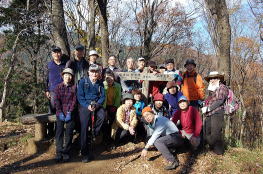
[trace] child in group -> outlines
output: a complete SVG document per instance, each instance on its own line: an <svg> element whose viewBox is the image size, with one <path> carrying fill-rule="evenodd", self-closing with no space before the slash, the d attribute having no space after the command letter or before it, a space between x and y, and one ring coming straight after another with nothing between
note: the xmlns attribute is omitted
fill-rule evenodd
<svg viewBox="0 0 263 174"><path fill-rule="evenodd" d="M192 146L193 149L196 150L200 143L200 134L202 127L202 122L200 114L197 108L193 107L194 106L189 106L189 103L186 97L185 96L181 96L178 101L179 108L180 109L176 111L172 118L172 120L177 126L180 124L182 128L182 130L180 130L182 137L188 140Z"/></svg>
<svg viewBox="0 0 263 174"><path fill-rule="evenodd" d="M70 158L69 153L71 147L73 135L74 123L75 125L74 116L74 111L76 104L76 87L74 84L74 79L73 81L74 74L72 69L68 68L66 68L62 73L63 82L58 85L55 90L56 97L55 98L56 114L57 118L56 125L56 155L55 159L57 162L61 162L62 160L65 162L69 161ZM65 125L65 130L64 128ZM65 133L65 138L64 136ZM63 146L64 143L64 148Z"/></svg>
<svg viewBox="0 0 263 174"><path fill-rule="evenodd" d="M166 101L169 105L169 110L171 117L178 109L178 100L183 94L179 91L180 89L180 87L177 82L173 81L171 81L167 83L166 86L168 92L164 97Z"/></svg>
<svg viewBox="0 0 263 174"><path fill-rule="evenodd" d="M125 142L125 140L131 140L131 139L135 134L135 130L138 121L136 115L136 111L134 107L133 106L134 102L134 98L132 94L130 93L124 93L123 96L123 103L117 110L116 119L112 126L111 136L115 141L115 145L113 148L113 149L121 142Z"/></svg>

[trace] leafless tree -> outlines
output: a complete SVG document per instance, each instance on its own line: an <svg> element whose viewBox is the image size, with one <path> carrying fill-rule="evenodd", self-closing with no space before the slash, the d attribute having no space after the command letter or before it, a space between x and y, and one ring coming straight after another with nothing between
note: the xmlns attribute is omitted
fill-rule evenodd
<svg viewBox="0 0 263 174"><path fill-rule="evenodd" d="M62 49L63 53L64 54L69 56L70 54L70 49L68 41L67 33L65 23L64 13L63 4L63 0L51 0L51 11L52 29L52 34L54 43Z"/></svg>

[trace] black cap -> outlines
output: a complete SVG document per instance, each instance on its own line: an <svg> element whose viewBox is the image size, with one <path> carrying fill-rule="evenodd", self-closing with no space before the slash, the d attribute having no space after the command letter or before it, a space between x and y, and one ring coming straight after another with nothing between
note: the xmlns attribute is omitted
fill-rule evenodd
<svg viewBox="0 0 263 174"><path fill-rule="evenodd" d="M77 45L76 45L75 49L78 50L84 50L85 49L83 45L79 44Z"/></svg>
<svg viewBox="0 0 263 174"><path fill-rule="evenodd" d="M195 66L196 68L196 64L194 60L192 59L187 59L185 64L184 67L185 67L189 64L191 64Z"/></svg>
<svg viewBox="0 0 263 174"><path fill-rule="evenodd" d="M174 60L172 59L167 59L165 62L165 64L173 63L174 65Z"/></svg>
<svg viewBox="0 0 263 174"><path fill-rule="evenodd" d="M53 45L52 48L52 52L61 52L61 48L57 46Z"/></svg>

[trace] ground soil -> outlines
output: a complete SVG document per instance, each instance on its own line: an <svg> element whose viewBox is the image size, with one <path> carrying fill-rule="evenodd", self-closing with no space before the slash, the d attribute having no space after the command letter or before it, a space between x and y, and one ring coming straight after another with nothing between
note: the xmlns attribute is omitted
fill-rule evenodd
<svg viewBox="0 0 263 174"><path fill-rule="evenodd" d="M221 165L218 165L215 161L220 161L231 160L229 155L219 156L210 152L206 152L198 154L194 154L188 151L180 152L178 156L181 165L175 170L171 171L166 171L162 168L166 165L166 162L156 150L149 151L147 159L137 158L144 144L143 142L135 144L133 143L129 143L109 152L105 150L104 146L100 145L96 145L95 160L88 163L82 163L77 148L73 150L71 161L66 163L57 163L53 160L55 152L55 147L52 139L46 141L44 144L49 144L49 147L43 149L37 153L30 155L26 153L27 143L27 138L30 139L30 135L33 135L34 127L32 126L23 126L18 124L8 123L2 123L0 126L0 146L2 147L0 150L0 174L7 174L11 173L22 174L43 174L41 173L50 174L66 173L75 174L122 174L160 174L158 173L167 174L182 174L189 173L193 174L206 173L261 173L263 165L260 161L258 164L251 164L250 168L245 168L243 171L238 169L233 172L226 169L220 169ZM234 153L239 150L231 149L229 154ZM146 160L151 157L152 161Z"/></svg>

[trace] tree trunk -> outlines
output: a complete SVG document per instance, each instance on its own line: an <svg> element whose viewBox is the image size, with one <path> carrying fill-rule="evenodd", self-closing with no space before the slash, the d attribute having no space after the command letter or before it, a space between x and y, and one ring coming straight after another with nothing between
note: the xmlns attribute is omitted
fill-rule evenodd
<svg viewBox="0 0 263 174"><path fill-rule="evenodd" d="M7 92L9 81L11 77L11 74L14 68L16 60L16 54L15 56L16 52L17 45L19 38L19 37L22 33L25 30L21 30L16 37L14 44L12 48L12 54L10 62L10 65L7 73L4 79L3 91L0 105L0 122L3 122L4 120L4 116L3 112L6 101Z"/></svg>
<svg viewBox="0 0 263 174"><path fill-rule="evenodd" d="M109 39L107 15L107 0L98 0L98 4L100 13L100 27L101 39L102 57L102 61L103 67L105 67L107 66L107 62L109 46Z"/></svg>
<svg viewBox="0 0 263 174"><path fill-rule="evenodd" d="M52 0L51 14L52 24L52 30L53 38L55 45L60 47L62 50L63 54L70 56L70 49L68 41L66 28L65 23L64 13L63 4L63 0Z"/></svg>
<svg viewBox="0 0 263 174"><path fill-rule="evenodd" d="M89 5L89 36L88 47L90 50L94 50L95 48L96 43L95 36L95 23L96 11L96 7L95 0L90 0L88 1Z"/></svg>
<svg viewBox="0 0 263 174"><path fill-rule="evenodd" d="M230 54L231 34L231 29L229 21L229 15L227 7L225 0L217 1L219 0L205 0L207 6L210 12L212 19L213 27L215 31L212 32L214 32L212 40L216 41L218 43L214 43L215 47L217 47L216 51L219 59L218 62L218 70L225 73L225 79L227 83L227 85L230 85L231 73L231 63Z"/></svg>

